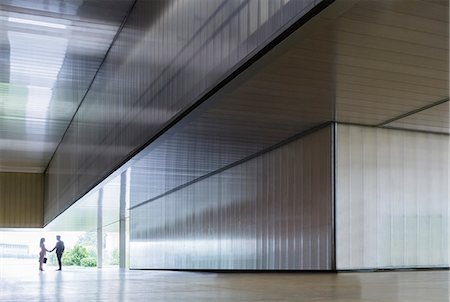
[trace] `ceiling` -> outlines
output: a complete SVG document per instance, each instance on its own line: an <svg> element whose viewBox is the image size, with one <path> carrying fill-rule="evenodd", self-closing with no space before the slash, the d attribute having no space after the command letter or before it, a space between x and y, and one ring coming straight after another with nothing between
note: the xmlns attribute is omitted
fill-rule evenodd
<svg viewBox="0 0 450 302"><path fill-rule="evenodd" d="M188 183L253 155L282 141L330 121L382 127L398 128L449 134L448 36L449 4L447 0L427 1L394 0L390 1L360 0L337 0L238 76L212 97L152 143L123 168L132 166L131 185L131 207L147 202Z"/></svg>
<svg viewBox="0 0 450 302"><path fill-rule="evenodd" d="M99 0L2 0L0 7L0 172L43 172L83 98L129 9L134 1L128 0L103 1Z"/></svg>
<svg viewBox="0 0 450 302"><path fill-rule="evenodd" d="M209 148L231 148L236 155L216 164L220 166L316 125L329 120L368 125L381 125L448 133L448 106L443 103L448 97L448 0L400 0L384 1L362 0L338 0L300 29L226 88L211 108L176 135L178 139L207 141ZM89 87L133 1L129 0L104 1L90 0L53 1L49 0L4 0L0 5L0 171L43 172ZM422 116L400 121L386 122L437 103L440 108L430 109ZM204 137L205 126L212 135ZM215 147L211 147L211 139L215 141Z"/></svg>
<svg viewBox="0 0 450 302"><path fill-rule="evenodd" d="M293 136L330 121L355 124L445 133L449 133L448 32L448 1L411 1L407 0L383 1L362 0L358 1L337 1L290 36L262 59L241 74L223 89L144 150L133 162L131 207L151 201L177 188L206 175L242 160Z"/></svg>

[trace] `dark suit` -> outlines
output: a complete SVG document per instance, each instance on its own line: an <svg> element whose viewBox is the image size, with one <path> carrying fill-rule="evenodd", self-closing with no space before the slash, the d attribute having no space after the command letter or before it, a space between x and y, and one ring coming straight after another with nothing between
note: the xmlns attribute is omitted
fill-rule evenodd
<svg viewBox="0 0 450 302"><path fill-rule="evenodd" d="M60 270L62 266L61 259L65 248L64 246L64 242L60 240L56 243L54 250L56 249L56 253L58 261L59 267Z"/></svg>

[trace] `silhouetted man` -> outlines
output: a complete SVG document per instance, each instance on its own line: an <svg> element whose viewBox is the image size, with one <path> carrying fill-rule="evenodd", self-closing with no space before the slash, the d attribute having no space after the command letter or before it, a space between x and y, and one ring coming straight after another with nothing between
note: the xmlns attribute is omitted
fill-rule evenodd
<svg viewBox="0 0 450 302"><path fill-rule="evenodd" d="M59 272L62 268L62 264L61 261L63 253L65 248L64 246L64 242L60 240L61 236L57 235L56 237L57 241L56 245L50 252L54 251L56 248L56 253L58 261L59 267Z"/></svg>

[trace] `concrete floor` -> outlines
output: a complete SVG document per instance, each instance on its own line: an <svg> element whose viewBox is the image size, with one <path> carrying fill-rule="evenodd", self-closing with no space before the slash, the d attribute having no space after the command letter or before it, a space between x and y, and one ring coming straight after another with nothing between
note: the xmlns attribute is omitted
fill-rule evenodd
<svg viewBox="0 0 450 302"><path fill-rule="evenodd" d="M112 269L86 269L65 267L62 272L57 272L54 267L47 267L45 272L37 272L37 265L16 267L3 262L0 266L0 301L162 301L315 301L319 302L332 301L371 301L440 302L449 301L450 272L445 270L441 271L422 271L367 273L289 273L283 274L275 273L247 274L227 273L202 273L159 271L135 271Z"/></svg>

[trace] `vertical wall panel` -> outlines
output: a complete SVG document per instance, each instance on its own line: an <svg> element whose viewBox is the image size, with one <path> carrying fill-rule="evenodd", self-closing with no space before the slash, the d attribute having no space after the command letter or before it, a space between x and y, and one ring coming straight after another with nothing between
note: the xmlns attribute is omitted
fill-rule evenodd
<svg viewBox="0 0 450 302"><path fill-rule="evenodd" d="M295 0L280 2L281 6L267 5L267 1L248 0L240 1L217 0L159 1L138 0L100 70L46 171L45 222L49 222L106 176L136 150L151 139L175 117L186 109L238 67L244 61L268 43L284 29L309 11L320 1L308 0ZM239 23L245 24L240 31L234 29Z"/></svg>
<svg viewBox="0 0 450 302"><path fill-rule="evenodd" d="M337 202L337 269L349 269L450 266L449 251L450 247L448 178L449 136L406 131L343 125L339 125L337 137L337 173L336 178Z"/></svg>
<svg viewBox="0 0 450 302"><path fill-rule="evenodd" d="M130 213L130 268L173 269L253 269L328 270L333 269L332 261L334 253L332 228L331 133L330 127L326 127L277 149L155 200L133 208ZM140 195L137 191L142 185L138 178L143 177L143 171L135 171L131 168L131 198ZM135 181L140 186L132 186Z"/></svg>
<svg viewBox="0 0 450 302"><path fill-rule="evenodd" d="M43 227L43 198L44 178L43 174L21 173L0 173L0 228L10 228Z"/></svg>

